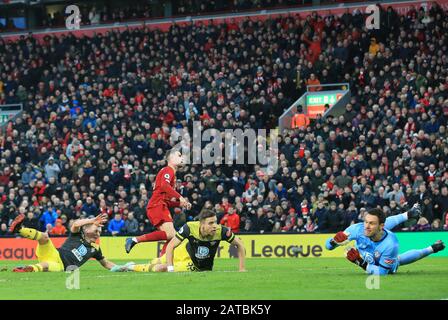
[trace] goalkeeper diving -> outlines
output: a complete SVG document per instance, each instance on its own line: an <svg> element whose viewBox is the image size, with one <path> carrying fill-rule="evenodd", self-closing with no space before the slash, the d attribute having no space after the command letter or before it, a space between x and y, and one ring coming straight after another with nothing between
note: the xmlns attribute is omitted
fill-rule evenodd
<svg viewBox="0 0 448 320"><path fill-rule="evenodd" d="M345 230L337 233L333 238L329 238L326 242L326 249L332 250L339 246L344 245L352 240L356 240L356 248L351 248L347 253L347 259L361 267L369 274L384 275L396 273L399 266L406 265L414 262L445 249L444 243L440 240L425 248L417 250L411 250L399 255L399 243L395 234L389 230L411 218L418 218L421 214L421 207L416 203L409 211L386 218L385 213L380 209L375 208L369 211L366 215L363 222L352 225Z"/></svg>
<svg viewBox="0 0 448 320"><path fill-rule="evenodd" d="M200 213L198 221L188 222L180 228L174 237L167 246L165 254L158 258L153 259L149 264L135 264L131 262L121 266L115 266L110 270L114 272L124 272L128 271L141 272L176 272L199 271L212 271L216 253L219 247L220 241L224 240L237 247L239 262L239 271L245 271L245 249L241 240L235 236L230 229L217 223L216 213L211 210L205 210Z"/></svg>

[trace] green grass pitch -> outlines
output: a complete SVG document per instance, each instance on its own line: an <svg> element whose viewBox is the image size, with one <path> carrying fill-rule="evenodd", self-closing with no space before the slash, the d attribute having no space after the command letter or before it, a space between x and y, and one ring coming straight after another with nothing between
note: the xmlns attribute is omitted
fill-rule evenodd
<svg viewBox="0 0 448 320"><path fill-rule="evenodd" d="M52 300L65 299L173 299L187 300L228 299L234 300L243 299L388 299L448 299L448 258L433 257L421 260L411 265L401 267L397 274L380 278L379 289L366 289L367 276L356 266L341 258L309 259L247 259L246 264L248 272L244 273L237 272L238 259L216 259L214 272L191 273L113 273L103 269L96 261L90 261L80 269L79 289L66 289L67 273L12 273L10 269L18 263L1 261L0 266L8 266L9 271L0 272L0 299L48 299Z"/></svg>

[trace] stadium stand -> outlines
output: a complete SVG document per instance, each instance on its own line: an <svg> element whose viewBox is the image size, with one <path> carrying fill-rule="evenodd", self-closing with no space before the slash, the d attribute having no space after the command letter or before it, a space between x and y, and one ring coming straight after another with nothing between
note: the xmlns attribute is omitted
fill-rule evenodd
<svg viewBox="0 0 448 320"><path fill-rule="evenodd" d="M205 127L226 128L275 128L279 116L305 91L308 82L318 80L320 84L346 82L350 84L352 97L343 117L312 120L307 128L288 131L279 144L281 168L273 175L263 175L252 166L212 166L190 165L178 174L178 190L192 202L193 209L174 215L177 227L192 219L204 208L216 207L220 220L233 209L240 218L240 232L335 232L361 220L367 209L379 206L389 214L395 214L419 202L423 207L423 218L397 227L401 230L447 229L448 193L448 142L446 129L448 111L447 12L434 2L429 11L418 7L401 16L391 8L381 8L381 32L365 30L363 16L359 11L343 13L342 17L313 14L303 19L290 15L259 21L247 19L215 25L193 24L185 26L172 25L168 32L138 28L121 32L113 31L89 37L47 35L42 44L29 35L11 43L0 38L0 104L23 104L22 116L6 124L0 136L0 235L8 235L7 226L19 212L28 213L26 224L62 234L75 218L106 212L114 223L108 230L139 234L152 230L144 212L155 175L164 164L163 156L170 147L169 134L172 128L191 127L192 121L200 119Z"/></svg>

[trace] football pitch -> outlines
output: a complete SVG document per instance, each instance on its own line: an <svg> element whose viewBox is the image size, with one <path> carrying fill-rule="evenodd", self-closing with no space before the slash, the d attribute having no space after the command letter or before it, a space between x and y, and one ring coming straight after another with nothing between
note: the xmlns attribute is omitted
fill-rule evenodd
<svg viewBox="0 0 448 320"><path fill-rule="evenodd" d="M247 272L242 273L237 271L238 259L216 259L214 272L189 273L113 273L103 269L96 261L90 261L79 270L79 283L68 273L11 273L12 267L18 265L17 261L1 262L0 266L7 266L9 270L0 273L0 299L47 299L51 300L80 299L86 300L99 299L155 299L206 300L213 299L236 300L240 299L249 300L267 299L271 300L334 299L448 299L448 258L430 257L400 268L397 274L381 278L378 284L373 278L368 279L361 269L343 258L303 259L298 258L280 259L247 259L246 264ZM79 289L67 289L71 286L79 284Z"/></svg>

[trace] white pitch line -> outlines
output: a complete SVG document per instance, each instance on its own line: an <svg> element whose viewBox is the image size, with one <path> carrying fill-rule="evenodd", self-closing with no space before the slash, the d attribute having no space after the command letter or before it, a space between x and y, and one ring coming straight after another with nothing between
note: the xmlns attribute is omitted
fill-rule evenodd
<svg viewBox="0 0 448 320"><path fill-rule="evenodd" d="M124 275L128 273L137 274L141 274L138 276L154 276L157 274L162 274L167 272L148 272L144 273L138 272L122 272L118 274L108 275L86 276L81 276L81 278L104 278L119 277L123 277L127 275ZM347 267L345 268L334 268L318 269L312 268L298 269L298 271L313 271L317 272L322 271L333 271L337 270L339 271L348 270L352 270L352 268ZM177 273L173 273L173 275L178 276L184 276L192 274L207 274L203 272L179 272ZM223 270L221 271L211 271L211 273L240 273L239 271ZM424 267L437 267L440 265L427 265ZM248 271L248 273L254 273L256 272L252 272Z"/></svg>
<svg viewBox="0 0 448 320"><path fill-rule="evenodd" d="M153 276L157 274L165 274L168 272L120 272L115 274L110 274L91 276L80 276L83 278L99 278L122 277L127 275L125 274L138 274L141 276ZM172 275L179 276L184 276L192 274L196 274L219 273L240 273L239 271L231 270L216 270L218 271L200 272L176 272ZM352 270L349 265L348 267L326 268L317 269L315 268L298 268L297 272L298 271L313 271L317 272L324 271L335 271ZM425 265L425 267L438 267L441 265ZM244 273L254 273L257 271L249 271Z"/></svg>

